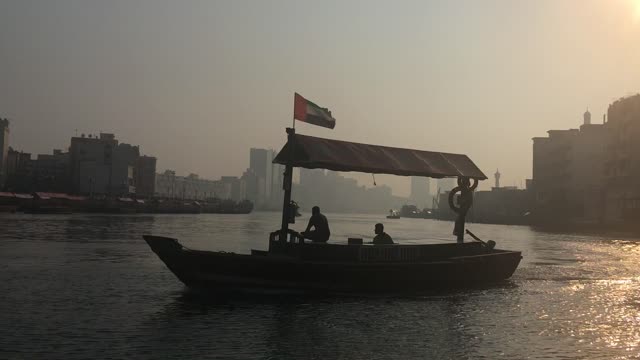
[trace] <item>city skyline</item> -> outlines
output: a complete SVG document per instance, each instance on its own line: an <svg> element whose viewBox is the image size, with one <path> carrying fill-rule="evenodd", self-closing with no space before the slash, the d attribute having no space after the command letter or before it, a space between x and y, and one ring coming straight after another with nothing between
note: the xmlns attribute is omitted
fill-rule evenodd
<svg viewBox="0 0 640 360"><path fill-rule="evenodd" d="M389 186L395 196L405 197L412 204L417 202L416 198L412 196L414 178L380 174L377 178L383 181L373 181L368 174L348 172L335 172L341 175L358 181L359 184L368 188L375 188L377 184ZM37 158L48 155L51 151L71 151L71 145L53 148L43 154L33 153L26 149L18 147L10 141L11 137L9 134L11 127L9 119L4 119L6 132L4 143L9 145L7 147L17 151L23 151L29 155L33 154ZM428 184L426 192L436 197L437 190L448 191L455 186L455 182L451 179L434 179L434 182L429 181L429 178L420 178ZM222 174L217 178L231 177L241 177L247 175L247 171L252 169L252 159L254 150L264 151L271 154L271 158L275 157L278 150L252 147L248 149L249 161L248 165L240 174ZM75 135L70 138L73 139L85 138L89 139L92 137L97 140L100 136L112 134L108 133L80 133L75 128ZM193 175L198 175L202 173L201 169L186 169L182 177L186 178ZM398 192L398 188L393 186L394 182L393 179L406 179L407 183L406 190L403 185ZM524 179L519 181L515 181L511 184L503 184L507 186L523 189L525 188L524 182L528 179ZM156 174L160 175L168 171L179 174L174 168L157 168ZM490 177L488 180L481 184L480 189L490 189L494 180ZM600 124L606 120L606 115L601 119L596 118L593 123ZM589 116L589 121L591 121L591 112L587 109L583 116ZM215 177L207 177L205 174L202 178L209 181L214 181ZM299 179L299 169L295 169L294 179ZM148 154L141 151L140 155L145 157L154 155ZM570 127L577 130L579 124ZM273 188L267 184L263 184L269 188ZM621 97L618 99L624 99L628 97ZM270 199L270 194L265 197ZM553 129L546 131L557 131ZM258 197L254 196L254 201ZM272 176L270 172L268 176Z"/></svg>
<svg viewBox="0 0 640 360"><path fill-rule="evenodd" d="M264 199L268 199L272 207L280 201L280 194L276 190L280 190L282 174L274 170L278 169L284 171L281 165L271 164L273 170L267 171L267 167L263 167L263 171L254 171L254 152L264 152L262 162L269 163L277 155L277 150L253 147L249 149L249 157L248 166L239 174L222 174L219 179L234 177L239 178L249 175L248 171L256 174L262 173L263 177L272 179L263 184L254 186L265 187L263 196L253 195L253 200L262 199L257 202L262 203ZM69 144L64 146L58 146L44 154L39 154L26 149L9 145L8 148L16 152L22 153L30 159L39 159L44 156L52 156L48 153L67 155L71 152L74 140L97 141L105 136L110 137L115 135L111 133L80 133L76 130ZM442 181L445 180L449 183L454 184L453 179L441 179L433 183L427 178L418 178L426 184L426 192L428 199L424 204L430 207L431 196L441 188L445 191L449 191L454 185L441 186ZM343 172L335 172L335 173L357 181L358 185L371 189L377 187L367 174ZM183 178L200 177L199 169L189 169L181 175L171 168L155 168L157 176L162 176L170 172L176 177ZM395 196L404 197L411 204L423 202L412 196L411 189L405 194L397 193L393 187L380 182L380 186L389 186ZM151 154L144 153L139 145L134 145L141 158L154 158L154 163L159 160ZM294 181L299 185L299 169L294 169ZM207 181L216 182L215 178L202 177L199 181ZM6 121L7 139L10 139L9 132L10 127L8 119ZM380 174L379 177L388 178L395 176ZM411 184L416 178L412 177L406 177ZM124 141L124 145L131 146ZM275 197L270 195L277 193Z"/></svg>
<svg viewBox="0 0 640 360"><path fill-rule="evenodd" d="M158 168L187 173L195 169L208 179L243 172L245 151L253 146L279 149L285 141L284 127L291 125L294 91L330 107L338 122L334 131L298 125L300 133L367 143L467 154L488 174L495 168L503 169L502 184L519 185L531 176L531 138L550 130L576 127L583 111L588 107L597 122L613 100L637 92L640 73L621 69L634 69L640 60L638 1L506 1L406 2L402 4L374 1L364 8L355 2L328 2L322 6L286 1L275 3L224 2L61 2L28 1L8 2L0 16L0 40L6 55L1 59L0 74L6 84L0 92L0 115L12 121L11 146L45 154L73 132L106 132L124 134L123 141L134 142L159 159ZM409 195L409 178L379 176L378 183L390 185L396 194ZM322 18L332 18L333 27L325 27ZM371 186L362 175L348 174ZM479 187L490 188L490 180ZM313 48L301 48L311 42Z"/></svg>

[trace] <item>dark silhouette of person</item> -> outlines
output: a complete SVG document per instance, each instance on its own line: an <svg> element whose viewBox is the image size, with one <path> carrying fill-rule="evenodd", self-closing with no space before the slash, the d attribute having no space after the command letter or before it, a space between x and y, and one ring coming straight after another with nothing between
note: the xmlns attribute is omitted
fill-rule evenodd
<svg viewBox="0 0 640 360"><path fill-rule="evenodd" d="M458 186L451 191L455 194L459 189L460 193L458 200L459 208L452 207L457 214L454 227L453 235L457 235L457 242L462 243L463 241L466 216L473 203L473 192L477 186L477 180L472 187L469 178L463 178L458 181ZM450 197L450 203L452 200Z"/></svg>
<svg viewBox="0 0 640 360"><path fill-rule="evenodd" d="M317 205L312 208L312 215L310 219L306 229L302 234L306 238L311 240L314 242L327 242L330 236L330 232L327 217L320 213L320 209ZM313 231L309 230L313 227L314 229Z"/></svg>
<svg viewBox="0 0 640 360"><path fill-rule="evenodd" d="M393 240L392 239L388 234L384 232L384 227L382 223L377 223L374 230L376 235L373 240L373 244L375 245L379 245L394 244Z"/></svg>

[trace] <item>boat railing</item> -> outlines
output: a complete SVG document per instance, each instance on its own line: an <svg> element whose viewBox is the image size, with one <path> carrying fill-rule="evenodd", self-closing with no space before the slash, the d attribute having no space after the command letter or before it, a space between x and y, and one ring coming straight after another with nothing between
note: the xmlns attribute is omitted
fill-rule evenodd
<svg viewBox="0 0 640 360"><path fill-rule="evenodd" d="M456 256L466 256L484 254L488 253L483 245L477 242L472 242L461 244L456 243L440 244L407 244L379 245L368 244L354 245L318 243L305 243L303 237L297 232L290 230L283 234L280 230L270 233L269 240L269 253L312 261L346 261L369 262L412 262L450 258Z"/></svg>
<svg viewBox="0 0 640 360"><path fill-rule="evenodd" d="M420 259L421 255L421 249L417 246L397 246L391 245L385 246L378 245L376 246L363 246L359 247L358 256L358 260L365 262L373 261L377 262L382 261L416 261Z"/></svg>
<svg viewBox="0 0 640 360"><path fill-rule="evenodd" d="M280 241L292 243L297 243L301 244L304 243L304 237L300 233L290 230L286 231L288 232L284 234L279 230L270 233L269 238L270 243L274 241Z"/></svg>

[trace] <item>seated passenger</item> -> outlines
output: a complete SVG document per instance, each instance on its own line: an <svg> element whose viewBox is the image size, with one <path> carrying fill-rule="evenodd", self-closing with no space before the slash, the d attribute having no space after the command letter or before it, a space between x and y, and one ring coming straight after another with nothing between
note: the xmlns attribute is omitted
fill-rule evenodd
<svg viewBox="0 0 640 360"><path fill-rule="evenodd" d="M373 240L373 244L376 245L381 245L394 244L393 240L392 239L388 234L384 232L384 227L382 223L377 223L375 226L375 233L376 235Z"/></svg>
<svg viewBox="0 0 640 360"><path fill-rule="evenodd" d="M310 219L308 225L306 229L302 234L304 238L312 240L314 242L327 242L330 236L330 232L327 217L321 214L318 206L314 206L312 209L312 215ZM313 231L310 231L311 227L315 227Z"/></svg>

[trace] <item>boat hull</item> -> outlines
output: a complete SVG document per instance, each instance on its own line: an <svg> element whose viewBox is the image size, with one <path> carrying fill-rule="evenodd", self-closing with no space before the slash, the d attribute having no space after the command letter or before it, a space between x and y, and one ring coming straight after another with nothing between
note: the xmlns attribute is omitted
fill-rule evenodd
<svg viewBox="0 0 640 360"><path fill-rule="evenodd" d="M510 277L518 266L521 258L520 252L494 250L490 253L424 261L394 262L310 261L255 250L251 256L231 253L199 251L186 249L175 239L146 235L145 239L152 249L175 275L190 288L220 291L255 290L316 291L342 293L369 293L416 292L440 288L465 287L501 281Z"/></svg>

